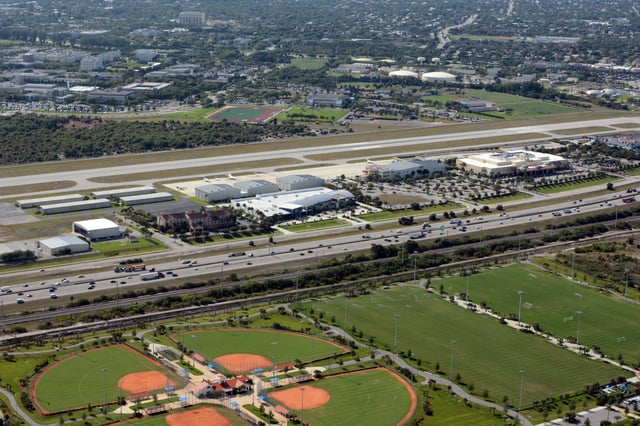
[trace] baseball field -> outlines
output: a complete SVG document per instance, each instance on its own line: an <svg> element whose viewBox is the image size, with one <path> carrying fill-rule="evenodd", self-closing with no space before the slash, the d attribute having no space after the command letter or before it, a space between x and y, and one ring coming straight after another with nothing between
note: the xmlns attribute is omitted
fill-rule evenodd
<svg viewBox="0 0 640 426"><path fill-rule="evenodd" d="M184 409L175 410L166 415L161 415L147 416L140 419L127 420L119 422L119 424L129 424L137 426L187 426L204 425L227 426L246 426L248 423L232 413L230 409L220 406L211 406L207 405Z"/></svg>
<svg viewBox="0 0 640 426"><path fill-rule="evenodd" d="M189 331L171 336L177 341L183 341L186 346L202 356L219 370L235 374L248 372L260 368L264 369L273 368L274 364L279 365L287 363L295 364L297 360L305 362L347 352L346 348L325 340L303 334L283 331L252 329L228 328L222 328L213 330Z"/></svg>
<svg viewBox="0 0 640 426"><path fill-rule="evenodd" d="M125 397L132 393L139 393L163 389L167 386L176 386L181 381L178 377L151 359L124 345L116 345L107 347L85 351L69 356L44 369L32 383L31 390L33 400L40 411L45 414L87 407L88 405L97 406L116 402L119 396Z"/></svg>
<svg viewBox="0 0 640 426"><path fill-rule="evenodd" d="M422 368L455 378L459 373L461 382L473 386L477 390L487 390L488 398L500 401L505 395L512 401L518 401L521 381L524 373L523 402L525 406L534 401L582 389L585 384L604 383L624 373L616 367L587 359L532 335L523 333L499 323L496 319L460 308L437 294L431 293L420 287L402 286L374 291L368 295L348 299L346 305L343 297L319 299L301 304L308 313L311 308L325 313L325 317L345 318L345 307L347 307L348 326L363 332L365 341L373 341L379 346L392 350L397 338L399 354L410 352L421 361ZM514 305L517 309L517 290L521 289L522 275L513 270L513 275L492 277L494 287L499 287L504 294L515 294ZM556 293L549 291L541 305L551 302ZM472 300L478 295L477 285L471 287ZM453 285L448 281L441 281L445 290ZM435 281L436 289L441 282Z"/></svg>
<svg viewBox="0 0 640 426"><path fill-rule="evenodd" d="M411 417L417 405L415 391L404 379L387 369L378 368L333 376L312 382L278 389L268 393L271 402L281 404L306 422L312 425L370 425L405 424Z"/></svg>

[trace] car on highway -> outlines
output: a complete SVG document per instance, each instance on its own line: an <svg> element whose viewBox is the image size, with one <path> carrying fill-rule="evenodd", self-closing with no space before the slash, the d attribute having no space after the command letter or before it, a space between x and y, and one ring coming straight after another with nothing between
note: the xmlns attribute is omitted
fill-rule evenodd
<svg viewBox="0 0 640 426"><path fill-rule="evenodd" d="M50 296L51 299L56 299L59 297L54 293L53 292Z"/></svg>
<svg viewBox="0 0 640 426"><path fill-rule="evenodd" d="M50 293L52 293L56 291L55 287L50 287L49 290Z"/></svg>
<svg viewBox="0 0 640 426"><path fill-rule="evenodd" d="M25 301L23 298L20 298L16 299L16 303L18 304L22 304L26 302Z"/></svg>

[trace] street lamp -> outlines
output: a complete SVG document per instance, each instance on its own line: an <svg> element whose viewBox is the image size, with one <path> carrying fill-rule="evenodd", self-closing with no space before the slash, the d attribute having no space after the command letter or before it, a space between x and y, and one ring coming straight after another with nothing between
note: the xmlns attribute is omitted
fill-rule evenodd
<svg viewBox="0 0 640 426"><path fill-rule="evenodd" d="M451 340L451 355L450 376L450 380L453 380L454 363L455 359L455 350L456 340Z"/></svg>
<svg viewBox="0 0 640 426"><path fill-rule="evenodd" d="M525 291L520 290L518 291L519 297L518 316L518 323L521 324L521 315L522 297Z"/></svg>
<svg viewBox="0 0 640 426"><path fill-rule="evenodd" d="M581 322L582 311L577 311L578 319L577 332L576 339L576 343L579 347L580 332L580 328Z"/></svg>
<svg viewBox="0 0 640 426"><path fill-rule="evenodd" d="M524 370L520 370L521 379L520 384L519 406L518 412L520 413L522 409L523 390L524 386L524 382L526 371Z"/></svg>
<svg viewBox="0 0 640 426"><path fill-rule="evenodd" d="M573 280L575 276L574 270L575 264L575 247L572 252L572 258L571 275L571 279Z"/></svg>
<svg viewBox="0 0 640 426"><path fill-rule="evenodd" d="M468 304L469 298L469 281L470 271L468 270L465 271L466 277L466 287L465 300Z"/></svg>
<svg viewBox="0 0 640 426"><path fill-rule="evenodd" d="M305 388L303 387L301 387L301 402L300 419L302 424L304 425L303 415L304 403L304 394Z"/></svg>
<svg viewBox="0 0 640 426"><path fill-rule="evenodd" d="M414 251L414 255L413 260L414 260L413 265L413 281L416 281L417 277L417 258L418 252L416 251Z"/></svg>
<svg viewBox="0 0 640 426"><path fill-rule="evenodd" d="M398 396L395 396L393 400L394 400L394 426L396 426L398 423L398 411L397 406Z"/></svg>
<svg viewBox="0 0 640 426"><path fill-rule="evenodd" d="M625 268L625 277L626 275L625 281L625 285L624 298L627 299L627 291L628 287L629 275L630 270L629 268Z"/></svg>
<svg viewBox="0 0 640 426"><path fill-rule="evenodd" d="M107 407L107 368L103 368L102 371L103 371L104 381L104 400L103 413L107 414L106 413Z"/></svg>
<svg viewBox="0 0 640 426"><path fill-rule="evenodd" d="M276 366L276 352L277 342L273 341L275 342L272 342L273 350L273 375L275 378Z"/></svg>
<svg viewBox="0 0 640 426"><path fill-rule="evenodd" d="M395 323L394 340L394 353L396 356L396 361L397 359L397 352L398 346L397 342L398 326L398 320L400 317L400 315L396 313L394 316Z"/></svg>

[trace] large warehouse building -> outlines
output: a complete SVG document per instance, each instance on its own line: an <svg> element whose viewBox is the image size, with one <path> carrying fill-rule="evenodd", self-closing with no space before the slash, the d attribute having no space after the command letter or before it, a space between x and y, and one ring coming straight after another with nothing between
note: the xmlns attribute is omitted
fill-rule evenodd
<svg viewBox="0 0 640 426"><path fill-rule="evenodd" d="M19 200L15 201L17 206L24 209L53 204L56 204L70 202L81 201L85 199L85 196L80 194L70 194L66 195L62 195L40 198Z"/></svg>
<svg viewBox="0 0 640 426"><path fill-rule="evenodd" d="M155 188L152 186L140 186L142 187L124 188L114 189L110 190L96 191L91 194L93 198L119 198L127 196L132 196L146 194L150 194L155 192Z"/></svg>
<svg viewBox="0 0 640 426"><path fill-rule="evenodd" d="M41 249L43 253L53 256L86 252L90 250L90 244L76 236L70 235L65 235L63 236L59 236L37 241L36 245L38 249Z"/></svg>
<svg viewBox="0 0 640 426"><path fill-rule="evenodd" d="M214 202L230 200L241 196L241 191L240 189L227 184L209 184L201 186L195 188L195 194L197 198L207 202Z"/></svg>
<svg viewBox="0 0 640 426"><path fill-rule="evenodd" d="M105 218L97 219L73 222L72 228L73 232L83 235L90 239L91 241L118 238L122 237L122 233L119 225Z"/></svg>
<svg viewBox="0 0 640 426"><path fill-rule="evenodd" d="M138 195L124 196L120 197L121 204L129 206L133 205L144 204L156 203L161 202L172 201L174 198L173 194L166 192L159 192L157 193L149 193Z"/></svg>
<svg viewBox="0 0 640 426"><path fill-rule="evenodd" d="M564 169L569 167L569 161L561 156L530 151L505 151L490 153L480 153L457 159L456 166L461 169L479 174L490 176L510 176L518 174L551 174L557 170Z"/></svg>
<svg viewBox="0 0 640 426"><path fill-rule="evenodd" d="M234 187L240 189L242 197L253 196L258 194L262 194L276 192L279 190L278 185L263 179L254 179L256 180L239 181L234 183Z"/></svg>
<svg viewBox="0 0 640 426"><path fill-rule="evenodd" d="M324 179L312 175L304 174L297 175L288 175L276 178L276 183L282 191L293 191L303 189L322 187L325 183Z"/></svg>
<svg viewBox="0 0 640 426"><path fill-rule="evenodd" d="M101 198L99 199L93 199L80 201L61 203L58 204L42 205L39 208L42 214L46 215L64 213L78 211L106 208L111 207L111 201L105 198Z"/></svg>
<svg viewBox="0 0 640 426"><path fill-rule="evenodd" d="M428 178L435 174L445 175L447 170L447 164L432 160L426 160L414 159L412 160L397 160L387 164L368 163L366 167L365 172L367 178L376 181L394 181L404 179L408 177L423 178Z"/></svg>

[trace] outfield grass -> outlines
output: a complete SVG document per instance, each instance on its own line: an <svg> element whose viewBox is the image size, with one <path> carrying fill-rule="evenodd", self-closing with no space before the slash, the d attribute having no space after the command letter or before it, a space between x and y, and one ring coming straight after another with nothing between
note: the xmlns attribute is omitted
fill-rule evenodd
<svg viewBox="0 0 640 426"><path fill-rule="evenodd" d="M121 345L117 345L78 353L64 359L45 370L34 384L35 388L33 392L38 403L45 410L51 412L68 409L86 407L89 403L95 406L102 404L106 401L115 401L123 393L118 386L118 380L127 374L144 371L159 371L178 383L178 378L166 369L156 364L147 358Z"/></svg>
<svg viewBox="0 0 640 426"><path fill-rule="evenodd" d="M538 323L542 329L562 338L577 336L578 311L582 311L580 329L580 344L590 347L597 344L607 356L615 359L620 353L627 362L637 363L640 358L640 330L637 326L639 307L603 292L573 283L561 277L546 272L534 266L524 264L486 271L470 276L470 299L477 304L486 301L490 308L505 315L512 314L517 315L519 301L518 290L524 291L521 313L522 321L528 324ZM466 289L466 277L457 277L433 284L438 286L442 284L448 293L463 293Z"/></svg>
<svg viewBox="0 0 640 426"><path fill-rule="evenodd" d="M349 226L350 224L349 222L341 219L327 219L329 220L315 221L311 221L292 225L282 226L282 228L292 232L303 232L321 229Z"/></svg>
<svg viewBox="0 0 640 426"><path fill-rule="evenodd" d="M559 184L555 184L547 186L536 188L535 191L544 194L553 194L568 191L585 188L591 187L599 185L605 185L610 182L613 183L621 180L621 178L611 177L603 177L599 178L593 178L585 180L574 182L568 182Z"/></svg>
<svg viewBox="0 0 640 426"><path fill-rule="evenodd" d="M185 346L195 351L211 361L220 356L230 354L238 354L242 353L260 355L273 361L278 364L286 362L292 362L297 359L305 362L345 352L347 349L323 340L298 333L251 329L225 328L225 329L179 332L174 337L176 341L184 341ZM252 370L253 366L248 366L247 371Z"/></svg>
<svg viewBox="0 0 640 426"><path fill-rule="evenodd" d="M321 407L303 410L302 415L305 421L312 425L386 425L395 424L409 412L411 405L411 398L409 393L402 382L385 370L381 369L375 369L327 378L308 384L325 390L331 395L328 403Z"/></svg>
<svg viewBox="0 0 640 426"><path fill-rule="evenodd" d="M404 286L385 290L378 290L368 295L346 300L349 330L353 326L364 333L364 342L371 338L379 346L393 351L395 336L395 315L398 314L397 333L398 350L405 353L411 351L421 362L421 368L432 371L439 369L445 376L460 374L462 383L473 384L476 390L488 389L490 399L501 402L503 396L508 396L511 402L518 400L521 369L526 371L526 383L523 396L525 406L536 400L580 390L587 384L596 382L605 383L623 373L617 368L600 362L588 360L534 336L523 333L501 324L497 320L465 310L422 288ZM317 314L321 310L326 318L333 316L340 318L345 317L345 301L343 297L310 301L300 305L307 311L313 306ZM521 283L510 277L494 281L493 287L516 298L512 303L517 309L517 292ZM473 285L471 293L473 299L477 291ZM547 293L548 298L554 297Z"/></svg>

